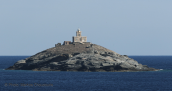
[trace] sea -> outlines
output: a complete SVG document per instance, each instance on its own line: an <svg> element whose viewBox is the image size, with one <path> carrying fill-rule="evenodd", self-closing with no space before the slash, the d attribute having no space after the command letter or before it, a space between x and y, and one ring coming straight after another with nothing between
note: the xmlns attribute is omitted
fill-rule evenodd
<svg viewBox="0 0 172 91"><path fill-rule="evenodd" d="M132 72L76 72L54 71L42 71L20 70L3 70L6 68L13 65L16 61L26 58L30 56L0 56L0 91L172 91L172 56L129 56L129 57L134 59L140 63L147 66L159 69L162 69L159 71L152 71Z"/></svg>

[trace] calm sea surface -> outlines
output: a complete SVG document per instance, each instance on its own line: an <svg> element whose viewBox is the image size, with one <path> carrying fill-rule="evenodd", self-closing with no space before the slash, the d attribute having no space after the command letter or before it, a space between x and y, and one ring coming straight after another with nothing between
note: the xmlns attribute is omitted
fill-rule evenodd
<svg viewBox="0 0 172 91"><path fill-rule="evenodd" d="M148 65L149 67L153 67L159 69L164 69L160 71L140 72L67 72L45 71L36 71L14 70L2 70L8 67L13 65L16 61L29 57L30 56L0 56L0 91L89 91L121 91L172 91L172 56L128 56L138 61L140 63L144 65Z"/></svg>

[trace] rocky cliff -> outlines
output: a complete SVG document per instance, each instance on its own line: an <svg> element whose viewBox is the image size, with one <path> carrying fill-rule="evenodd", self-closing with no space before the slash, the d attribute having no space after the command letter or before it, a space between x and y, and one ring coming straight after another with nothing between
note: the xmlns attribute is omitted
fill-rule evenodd
<svg viewBox="0 0 172 91"><path fill-rule="evenodd" d="M72 43L74 44L64 45L59 45L55 47L45 50L34 55L28 58L21 60L17 61L14 65L6 69L7 70L27 70L46 71L88 71L92 72L97 71L113 71L111 72L118 71L155 71L159 69L157 69L151 68L145 65L140 64L136 61L135 60L128 57L129 56L122 55L98 45L94 44L86 43Z"/></svg>

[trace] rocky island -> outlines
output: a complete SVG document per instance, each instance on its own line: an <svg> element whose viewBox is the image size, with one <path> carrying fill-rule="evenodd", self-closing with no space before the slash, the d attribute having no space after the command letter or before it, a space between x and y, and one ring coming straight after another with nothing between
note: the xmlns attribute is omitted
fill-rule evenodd
<svg viewBox="0 0 172 91"><path fill-rule="evenodd" d="M11 66L5 70L25 70L44 71L78 71L97 72L116 72L120 71L124 72L131 71L155 71L160 69L151 68L145 65L140 64L136 61L133 59L132 59L125 55L121 55L115 52L98 45L87 42L87 38L81 36L81 32L79 29L77 32L77 36L75 37L73 37L73 42L68 41L64 41L64 44L62 45L59 43L55 45L55 47L45 50L34 55L28 58L21 60L17 61L13 66Z"/></svg>

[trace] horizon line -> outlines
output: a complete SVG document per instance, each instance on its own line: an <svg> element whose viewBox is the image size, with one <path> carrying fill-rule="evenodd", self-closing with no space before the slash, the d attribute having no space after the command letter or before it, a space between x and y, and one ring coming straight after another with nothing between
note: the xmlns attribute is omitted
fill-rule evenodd
<svg viewBox="0 0 172 91"><path fill-rule="evenodd" d="M172 55L126 55L129 56L172 56ZM32 55L0 55L1 56L34 56Z"/></svg>

